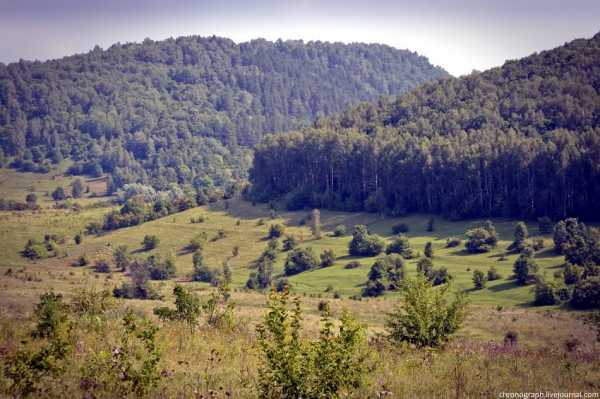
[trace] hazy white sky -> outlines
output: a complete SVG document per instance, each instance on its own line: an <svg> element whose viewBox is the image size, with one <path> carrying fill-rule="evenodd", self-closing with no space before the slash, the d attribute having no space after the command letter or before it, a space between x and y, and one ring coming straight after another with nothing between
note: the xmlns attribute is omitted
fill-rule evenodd
<svg viewBox="0 0 600 399"><path fill-rule="evenodd" d="M267 0L255 1L233 0L210 1L196 0L100 0L96 1L74 0L0 0L0 62L14 62L21 58L42 60L88 51L97 44L105 48L116 42L140 41L147 37L157 40L185 35L217 35L231 38L238 42L260 37L273 40L277 38L351 42L377 42L412 50L428 57L433 64L440 65L455 76L500 65L507 59L519 58L540 50L552 48L578 37L591 37L600 30L600 0L454 0L416 1L394 0L372 0L366 1L344 0L319 1L313 0Z"/></svg>

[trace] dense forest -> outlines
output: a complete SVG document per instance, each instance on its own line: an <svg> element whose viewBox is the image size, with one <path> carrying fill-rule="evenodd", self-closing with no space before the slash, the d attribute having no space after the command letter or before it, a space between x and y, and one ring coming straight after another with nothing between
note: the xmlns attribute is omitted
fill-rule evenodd
<svg viewBox="0 0 600 399"><path fill-rule="evenodd" d="M593 219L600 218L600 34L588 40L579 39L558 48L506 63L501 67L459 78L431 82L394 99L359 105L332 117L319 118L313 127L283 136L268 136L257 149L251 174L252 194L257 201L284 197L289 208L320 207L348 210L365 210L400 215L410 212L433 212L456 218L484 216L555 217L577 216Z"/></svg>
<svg viewBox="0 0 600 399"><path fill-rule="evenodd" d="M98 47L88 53L45 62L20 62L7 65L0 64L0 162L27 171L43 172L66 157L74 160L71 174L110 175L112 189L134 182L164 189L175 183L199 188L245 178L251 162L251 150L265 133L282 132L309 126L315 118L341 111L350 105L408 91L427 81L448 76L446 72L430 64L427 59L407 50L398 50L384 45L289 41L272 42L260 40L237 44L225 38L192 36L156 42L148 39L140 44L116 44L104 51Z"/></svg>

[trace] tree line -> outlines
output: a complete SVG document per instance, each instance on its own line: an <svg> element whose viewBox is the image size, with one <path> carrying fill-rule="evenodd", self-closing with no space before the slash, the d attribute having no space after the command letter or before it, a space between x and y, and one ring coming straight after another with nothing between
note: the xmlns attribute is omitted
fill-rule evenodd
<svg viewBox="0 0 600 399"><path fill-rule="evenodd" d="M318 119L313 127L281 136L269 135L257 148L250 176L253 198L264 201L283 197L289 209L311 207L382 212L397 216L412 212L425 212L443 214L452 218L491 216L537 217L550 216L557 219L573 216L591 219L600 216L600 102L600 34L589 40L577 40L559 48L507 63L502 67L456 79L448 79L425 84L417 89L394 100L382 99L376 103L359 105L335 116Z"/></svg>

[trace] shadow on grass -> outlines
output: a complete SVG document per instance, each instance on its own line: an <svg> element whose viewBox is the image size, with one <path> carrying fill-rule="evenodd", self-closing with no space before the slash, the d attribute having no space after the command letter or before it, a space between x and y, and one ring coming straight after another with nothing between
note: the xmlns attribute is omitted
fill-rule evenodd
<svg viewBox="0 0 600 399"><path fill-rule="evenodd" d="M553 248L549 248L542 251L535 253L535 255L534 257L538 259L549 258L558 256L558 255L554 250Z"/></svg>
<svg viewBox="0 0 600 399"><path fill-rule="evenodd" d="M515 288L519 287L518 286L515 282L509 281L507 282L496 285L488 287L488 291L489 290L493 292L500 292Z"/></svg>

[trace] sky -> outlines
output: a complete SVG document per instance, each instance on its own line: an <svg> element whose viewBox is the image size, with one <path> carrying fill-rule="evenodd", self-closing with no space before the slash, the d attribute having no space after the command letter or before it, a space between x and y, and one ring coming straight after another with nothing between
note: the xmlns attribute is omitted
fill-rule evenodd
<svg viewBox="0 0 600 399"><path fill-rule="evenodd" d="M456 76L501 65L508 59L520 58L534 52L555 47L576 38L589 38L600 31L600 0L412 0L332 0L328 1L306 0L222 0L218 1L190 0L0 0L0 62L9 63L20 59L43 60L89 51L96 45L106 48L115 43L139 42L147 38L157 40L188 35L216 35L230 38L237 42L260 38L271 40L292 39L351 42L385 43L394 47L418 52Z"/></svg>

